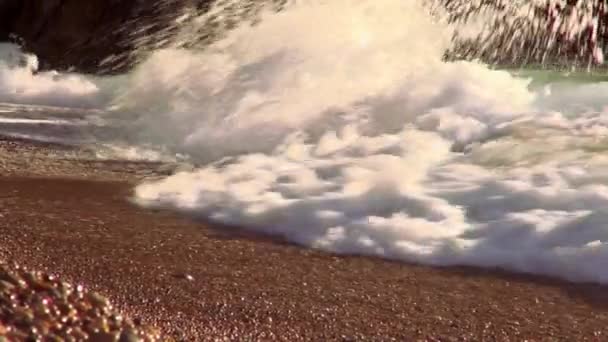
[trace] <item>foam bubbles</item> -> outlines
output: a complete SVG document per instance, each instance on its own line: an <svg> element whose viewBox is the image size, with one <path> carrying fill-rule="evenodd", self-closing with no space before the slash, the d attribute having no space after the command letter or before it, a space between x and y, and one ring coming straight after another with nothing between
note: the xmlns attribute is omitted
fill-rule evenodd
<svg viewBox="0 0 608 342"><path fill-rule="evenodd" d="M137 187L137 201L147 206L170 206L207 219L278 235L301 245L337 253L358 254L436 265L473 265L560 276L571 280L608 282L608 273L603 265L608 259L608 211L608 159L603 156L607 124L602 84L550 84L532 91L528 80L472 62L442 62L441 56L449 43L450 30L434 21L416 1L302 2L279 14L266 14L257 26L238 29L205 51L167 50L156 52L134 75L131 93L121 105L135 114L153 97L158 102L136 126L148 140L187 153L206 166Z"/></svg>

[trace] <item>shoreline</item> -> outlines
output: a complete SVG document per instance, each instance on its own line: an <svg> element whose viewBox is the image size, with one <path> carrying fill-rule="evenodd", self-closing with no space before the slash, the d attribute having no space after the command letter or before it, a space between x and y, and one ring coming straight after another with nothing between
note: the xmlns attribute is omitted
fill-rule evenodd
<svg viewBox="0 0 608 342"><path fill-rule="evenodd" d="M333 340L419 340L423 341L496 340L577 340L602 341L608 334L608 286L572 283L552 278L468 267L440 268L395 262L360 256L338 256L299 247L243 231L213 226L164 210L147 210L130 203L133 185L145 175L154 174L156 165L117 163L113 172L103 171L104 162L84 162L67 158L51 158L43 149L54 150L53 146L38 146L24 142L12 142L9 150L0 142L0 259L57 275L63 280L83 285L108 297L121 312L148 325L157 327L168 337L178 340ZM34 166L26 173L18 167L25 164Z"/></svg>

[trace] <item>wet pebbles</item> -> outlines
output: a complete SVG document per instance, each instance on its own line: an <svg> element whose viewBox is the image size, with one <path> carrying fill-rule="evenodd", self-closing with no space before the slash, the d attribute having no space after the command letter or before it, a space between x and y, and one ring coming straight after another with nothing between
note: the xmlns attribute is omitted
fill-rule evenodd
<svg viewBox="0 0 608 342"><path fill-rule="evenodd" d="M9 341L83 341L108 342L117 341L122 342L161 341L158 331L143 327L117 313L108 299L94 292L88 291L80 285L76 286L61 281L51 275L27 270L18 266L12 267L0 263L0 342Z"/></svg>

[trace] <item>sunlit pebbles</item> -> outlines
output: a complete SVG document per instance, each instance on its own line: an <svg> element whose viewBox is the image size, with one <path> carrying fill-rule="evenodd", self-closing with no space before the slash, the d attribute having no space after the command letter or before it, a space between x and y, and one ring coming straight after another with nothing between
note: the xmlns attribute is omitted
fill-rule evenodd
<svg viewBox="0 0 608 342"><path fill-rule="evenodd" d="M88 291L81 285L74 286L45 273L30 271L18 266L11 267L0 264L0 341L76 341L85 340L101 342L112 341L130 342L157 341L161 340L159 333L149 328L143 327L117 313L108 299L95 292Z"/></svg>

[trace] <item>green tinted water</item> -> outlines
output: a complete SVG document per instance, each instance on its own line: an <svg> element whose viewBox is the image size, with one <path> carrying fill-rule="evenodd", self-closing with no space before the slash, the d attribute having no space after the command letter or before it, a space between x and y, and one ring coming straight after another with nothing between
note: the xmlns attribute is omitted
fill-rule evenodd
<svg viewBox="0 0 608 342"><path fill-rule="evenodd" d="M608 70L586 71L587 70L570 71L543 69L522 68L518 69L507 69L512 75L519 77L527 78L531 79L531 87L533 88L553 83L565 83L580 84L589 83L608 82Z"/></svg>

